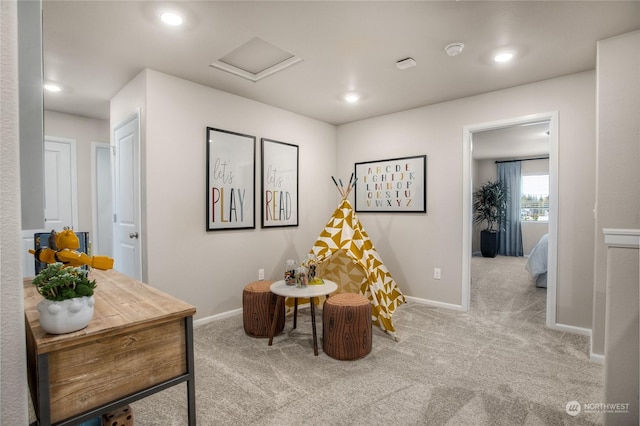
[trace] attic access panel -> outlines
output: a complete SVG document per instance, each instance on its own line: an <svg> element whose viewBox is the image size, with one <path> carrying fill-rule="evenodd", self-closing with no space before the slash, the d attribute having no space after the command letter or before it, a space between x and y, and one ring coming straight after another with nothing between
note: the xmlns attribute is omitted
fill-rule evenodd
<svg viewBox="0 0 640 426"><path fill-rule="evenodd" d="M257 37L255 37L246 43L214 62L210 66L250 80L256 82L268 76L285 69L303 60L302 59Z"/></svg>

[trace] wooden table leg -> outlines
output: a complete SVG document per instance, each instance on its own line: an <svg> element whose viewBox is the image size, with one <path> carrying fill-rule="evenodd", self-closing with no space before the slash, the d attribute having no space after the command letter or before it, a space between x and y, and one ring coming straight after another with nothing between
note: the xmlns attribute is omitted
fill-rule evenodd
<svg viewBox="0 0 640 426"><path fill-rule="evenodd" d="M272 346L273 336L274 338L275 331L277 327L278 320L280 308L282 305L284 297L282 296L277 296L277 298L274 315L270 329L268 346Z"/></svg>
<svg viewBox="0 0 640 426"><path fill-rule="evenodd" d="M298 298L294 298L294 310L293 325L293 329L296 329L297 325L297 318L298 302Z"/></svg>
<svg viewBox="0 0 640 426"><path fill-rule="evenodd" d="M310 298L311 311L312 327L313 334L313 338L314 356L318 356L317 335L316 328L315 307L314 301L314 297Z"/></svg>

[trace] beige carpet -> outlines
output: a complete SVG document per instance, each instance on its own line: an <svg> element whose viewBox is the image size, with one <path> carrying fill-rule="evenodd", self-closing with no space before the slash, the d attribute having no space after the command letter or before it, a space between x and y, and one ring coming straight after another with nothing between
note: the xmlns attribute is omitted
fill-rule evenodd
<svg viewBox="0 0 640 426"><path fill-rule="evenodd" d="M294 331L289 317L284 332L275 338L273 346L268 348L267 340L248 337L244 332L241 315L210 323L195 329L197 425L510 425L600 425L600 415L584 412L573 418L565 412L566 402L602 403L603 366L589 361L589 342L587 337L550 330L544 327L546 289L537 289L525 270L523 258L498 257L494 259L472 258L472 309L466 313L409 302L397 309L393 319L400 339L396 342L374 326L372 353L358 361L336 361L321 351L316 358L312 353L310 311L304 308L299 315L298 329ZM186 426L186 387L180 385L132 404L135 425ZM318 329L321 337L321 312L318 312Z"/></svg>
<svg viewBox="0 0 640 426"><path fill-rule="evenodd" d="M602 403L603 366L589 361L587 337L549 330L544 327L546 290L537 288L524 269L524 259L499 257L494 259L472 258L472 310L466 313L432 307L410 302L398 308L394 316L399 338L398 343L374 327L372 353L358 361L336 361L321 352L318 357L313 357L309 309L302 311L297 331L292 331L290 319L286 324L284 333L274 339L274 345L268 348L266 340L245 336L240 315L197 328L195 332L197 415L198 425L372 425L588 425L600 423L600 415L585 412L573 418L564 411L568 401ZM185 389L182 385L133 404L136 425L186 425Z"/></svg>

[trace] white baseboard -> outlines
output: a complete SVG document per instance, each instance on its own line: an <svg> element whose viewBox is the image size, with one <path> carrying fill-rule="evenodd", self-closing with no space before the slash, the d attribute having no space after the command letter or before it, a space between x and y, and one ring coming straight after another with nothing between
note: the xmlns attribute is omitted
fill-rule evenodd
<svg viewBox="0 0 640 426"><path fill-rule="evenodd" d="M592 353L591 351L590 356L590 360L598 363L603 364L605 363L605 359L604 355Z"/></svg>
<svg viewBox="0 0 640 426"><path fill-rule="evenodd" d="M193 321L194 328L219 320L227 318L233 316L237 315L242 314L242 307L234 310L202 318Z"/></svg>
<svg viewBox="0 0 640 426"><path fill-rule="evenodd" d="M464 311L461 305L457 305L443 302L435 301L427 299L419 298L405 295L405 299L413 302L430 306L443 308L460 311Z"/></svg>
<svg viewBox="0 0 640 426"><path fill-rule="evenodd" d="M194 328L202 326L218 320L220 320L234 316L242 314L243 310L242 307L234 310L229 311L194 320L193 324ZM299 304L297 309L300 309L311 306L307 303L305 304ZM293 311L292 307L290 312L287 313L285 310L285 315L292 315Z"/></svg>
<svg viewBox="0 0 640 426"><path fill-rule="evenodd" d="M591 329L562 324L556 323L554 327L551 327L554 329L560 331L583 335L591 337Z"/></svg>
<svg viewBox="0 0 640 426"><path fill-rule="evenodd" d="M556 324L554 328L555 330L577 334L588 336L591 341L592 337L592 330L590 329L573 326L562 324ZM590 353L589 355L590 361L599 363L604 364L606 358L601 354L593 353L590 347Z"/></svg>

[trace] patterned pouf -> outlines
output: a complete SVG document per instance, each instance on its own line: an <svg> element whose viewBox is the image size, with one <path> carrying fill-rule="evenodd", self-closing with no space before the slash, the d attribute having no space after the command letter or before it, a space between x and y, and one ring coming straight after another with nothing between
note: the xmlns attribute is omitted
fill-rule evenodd
<svg viewBox="0 0 640 426"><path fill-rule="evenodd" d="M367 298L359 294L351 293L341 293L328 298L323 307L323 350L328 356L340 360L355 360L363 357L370 353L372 346L372 312L370 302Z"/></svg>
<svg viewBox="0 0 640 426"><path fill-rule="evenodd" d="M270 286L274 281L263 281L251 282L246 285L243 291L243 318L244 330L246 334L255 337L269 337L269 333L272 321L274 316L277 296L270 292ZM281 304L281 310L278 317L278 323L276 329L276 334L280 333L284 328L285 320L285 309L284 304Z"/></svg>

